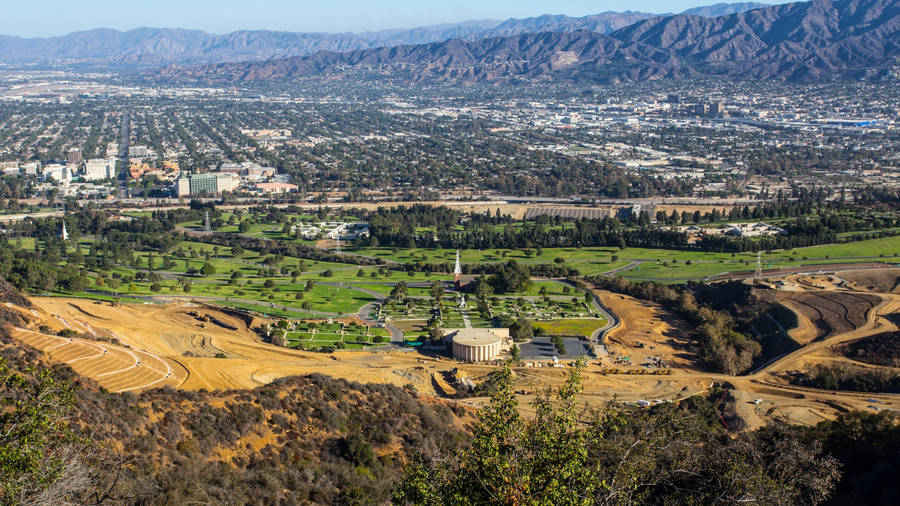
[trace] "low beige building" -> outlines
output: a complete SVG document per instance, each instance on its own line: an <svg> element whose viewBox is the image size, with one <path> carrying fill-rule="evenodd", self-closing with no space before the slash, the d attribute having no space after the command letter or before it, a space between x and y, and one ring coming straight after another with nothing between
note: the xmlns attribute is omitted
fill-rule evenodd
<svg viewBox="0 0 900 506"><path fill-rule="evenodd" d="M447 329L445 333L445 338L451 338L453 355L457 360L469 362L481 362L490 361L498 358L507 347L507 340L509 333L508 329Z"/></svg>

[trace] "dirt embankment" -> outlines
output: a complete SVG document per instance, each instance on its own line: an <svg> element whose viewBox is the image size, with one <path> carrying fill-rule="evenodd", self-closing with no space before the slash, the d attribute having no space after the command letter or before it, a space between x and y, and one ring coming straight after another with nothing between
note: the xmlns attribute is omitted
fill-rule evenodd
<svg viewBox="0 0 900 506"><path fill-rule="evenodd" d="M841 278L847 282L847 286L857 290L887 293L900 293L900 268L888 268L886 269L879 269L852 271L841 273Z"/></svg>
<svg viewBox="0 0 900 506"><path fill-rule="evenodd" d="M652 357L658 357L666 367L679 369L700 370L699 346L691 339L691 326L683 319L655 303L607 291L597 290L593 292L600 298L601 302L620 318L620 326L608 333L606 338L608 351L616 353L623 357L630 357L632 365L640 365Z"/></svg>
<svg viewBox="0 0 900 506"><path fill-rule="evenodd" d="M846 343L833 347L832 351L839 355L856 361L874 365L900 368L900 332L895 331L878 334L862 339Z"/></svg>
<svg viewBox="0 0 900 506"><path fill-rule="evenodd" d="M208 306L186 303L166 305L146 304L126 304L115 308L109 304L77 299L49 298L33 298L36 310L34 328L45 325L56 331L68 328L81 334L119 340L126 349L159 357L168 362L172 368L187 371L178 386L185 389L234 389L255 388L283 377L319 373L365 383L389 383L402 386L412 383L422 393L434 393L430 377L415 381L396 375L391 371L419 366L420 355L416 353L394 352L336 352L332 354L305 352L279 347L263 342L251 329L264 322L244 319ZM85 370L84 375L98 379L92 370ZM347 318L348 322L358 320Z"/></svg>
<svg viewBox="0 0 900 506"><path fill-rule="evenodd" d="M862 326L868 321L869 313L882 299L876 295L856 293L824 291L793 292L782 291L777 293L777 300L798 314L799 329L791 336L803 344L852 331Z"/></svg>

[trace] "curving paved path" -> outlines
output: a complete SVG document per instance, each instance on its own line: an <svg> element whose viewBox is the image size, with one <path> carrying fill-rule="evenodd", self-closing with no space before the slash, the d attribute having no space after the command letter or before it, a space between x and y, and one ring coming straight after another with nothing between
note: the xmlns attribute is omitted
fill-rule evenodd
<svg viewBox="0 0 900 506"><path fill-rule="evenodd" d="M361 308L357 315L363 322L373 326L382 326L390 332L391 336L390 344L399 346L405 343L404 333L397 327L387 323L380 323L372 314L375 305L383 303L383 299L379 301L370 303Z"/></svg>
<svg viewBox="0 0 900 506"><path fill-rule="evenodd" d="M600 315L606 319L607 323L602 327L594 331L589 337L589 341L599 344L603 344L606 333L615 328L620 324L620 320L618 316L600 302L598 297L592 292L592 306ZM557 278L553 280L575 287L578 287L575 282L562 278ZM567 299L567 296L555 296L554 299Z"/></svg>

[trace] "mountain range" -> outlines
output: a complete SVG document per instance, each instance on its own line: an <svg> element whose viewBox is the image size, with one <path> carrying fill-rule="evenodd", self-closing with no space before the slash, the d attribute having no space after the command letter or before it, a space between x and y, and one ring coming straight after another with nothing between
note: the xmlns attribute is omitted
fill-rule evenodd
<svg viewBox="0 0 900 506"><path fill-rule="evenodd" d="M472 41L495 37L506 37L528 33L588 31L606 34L640 21L660 16L654 13L630 12L609 12L581 17L550 15L521 19L472 21L417 28L358 33L297 33L259 30L253 31L238 31L218 36L198 30L141 28L124 32L108 29L99 29L46 38L27 38L0 36L0 61L12 64L57 64L130 65L197 64L247 61L311 55L321 51L345 51L433 43L456 39ZM719 16L764 7L768 4L747 2L717 5L692 9L684 13L704 16Z"/></svg>
<svg viewBox="0 0 900 506"><path fill-rule="evenodd" d="M815 0L767 7L711 18L690 14L653 17L636 22L607 34L584 30L529 33L472 40L453 39L441 42L340 52L322 51L311 55L258 62L230 63L193 67L168 67L158 77L196 79L209 82L293 79L314 76L343 76L351 72L365 72L378 76L430 82L481 82L515 78L584 80L595 82L610 82L708 75L799 81L825 78L837 75L859 77L881 71L895 71L900 61L900 3L896 0Z"/></svg>

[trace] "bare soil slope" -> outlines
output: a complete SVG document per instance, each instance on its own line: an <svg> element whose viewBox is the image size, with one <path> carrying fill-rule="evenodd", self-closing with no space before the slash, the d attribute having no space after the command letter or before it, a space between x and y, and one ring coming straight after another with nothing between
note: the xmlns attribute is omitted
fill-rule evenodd
<svg viewBox="0 0 900 506"><path fill-rule="evenodd" d="M312 373L319 373L366 383L389 383L402 386L412 383L420 392L433 393L430 382L424 378L417 382L393 371L418 366L423 357L416 353L398 352L336 352L332 354L305 352L273 346L260 340L250 329L265 322L255 321L248 324L242 319L196 304L184 303L168 305L130 304L114 307L109 304L76 299L38 297L33 299L37 317L33 327L45 325L55 330L69 328L79 333L117 340L129 349L151 354L163 358L175 368L186 371L177 386L189 390L244 389L268 384L279 378ZM204 322L190 313L211 316L238 330L232 330L210 322ZM100 380L93 370L86 370L85 375Z"/></svg>
<svg viewBox="0 0 900 506"><path fill-rule="evenodd" d="M864 270L843 272L839 275L847 282L848 287L863 291L867 291L887 293L900 293L900 268L891 268L887 269L882 269Z"/></svg>
<svg viewBox="0 0 900 506"><path fill-rule="evenodd" d="M776 297L780 302L797 313L800 320L807 319L815 328L815 335L811 340L824 339L854 330L865 324L871 310L882 300L878 295L831 291L808 291L806 292L779 292ZM807 339L811 335L802 335ZM806 325L802 322L801 327Z"/></svg>
<svg viewBox="0 0 900 506"><path fill-rule="evenodd" d="M694 370L700 370L699 348L697 344L690 339L691 327L686 321L655 303L607 291L598 290L594 292L605 306L620 317L620 325L606 335L607 348L612 352L631 357L631 362L638 365L650 357L659 357L667 367Z"/></svg>
<svg viewBox="0 0 900 506"><path fill-rule="evenodd" d="M80 338L72 338L56 336L23 329L13 329L11 336L34 348L45 352L50 360L67 364L79 374L94 379L102 386L112 392L128 392L168 386L177 386L183 383L187 376L188 371L169 360L153 354L107 343Z"/></svg>

